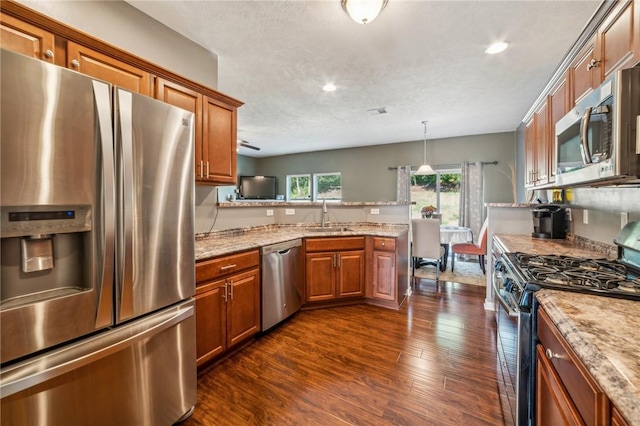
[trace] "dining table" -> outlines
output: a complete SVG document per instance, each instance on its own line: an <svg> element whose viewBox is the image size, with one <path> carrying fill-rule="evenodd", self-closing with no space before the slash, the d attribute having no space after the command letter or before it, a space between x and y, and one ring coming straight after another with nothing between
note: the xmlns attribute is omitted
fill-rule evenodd
<svg viewBox="0 0 640 426"><path fill-rule="evenodd" d="M440 241L441 245L445 250L441 264L441 271L446 271L447 262L451 245L457 243L468 243L473 241L473 233L471 229L467 227L452 225L440 225Z"/></svg>

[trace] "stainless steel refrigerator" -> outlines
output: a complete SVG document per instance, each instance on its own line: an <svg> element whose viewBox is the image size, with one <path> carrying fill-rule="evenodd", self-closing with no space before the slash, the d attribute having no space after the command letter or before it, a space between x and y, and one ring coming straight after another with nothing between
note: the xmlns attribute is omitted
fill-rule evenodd
<svg viewBox="0 0 640 426"><path fill-rule="evenodd" d="M0 409L2 425L170 425L191 412L196 399L195 321L193 300L195 277L194 247L193 114L167 104L117 88L75 72L4 50L1 54L0 234L1 238L0 317Z"/></svg>

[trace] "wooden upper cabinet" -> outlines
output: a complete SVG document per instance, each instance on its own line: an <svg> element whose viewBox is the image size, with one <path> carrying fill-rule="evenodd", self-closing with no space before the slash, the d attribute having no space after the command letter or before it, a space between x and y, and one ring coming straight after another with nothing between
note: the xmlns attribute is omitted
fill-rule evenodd
<svg viewBox="0 0 640 426"><path fill-rule="evenodd" d="M535 158L535 135L534 118L530 118L532 119L526 124L525 129L525 173L526 171L525 180L525 186L528 187L535 185L534 172L536 167Z"/></svg>
<svg viewBox="0 0 640 426"><path fill-rule="evenodd" d="M69 41L67 44L67 67L98 79L106 81L112 84L142 95L151 96L152 93L151 86L152 81L151 74L128 64L106 55L102 54L87 47Z"/></svg>
<svg viewBox="0 0 640 426"><path fill-rule="evenodd" d="M548 181L548 163L550 148L550 123L548 103L545 101L538 110L534 113L535 141L534 147L535 151L534 157L535 157L534 179L537 184L546 184Z"/></svg>
<svg viewBox="0 0 640 426"><path fill-rule="evenodd" d="M210 184L236 184L237 159L236 146L236 133L237 109L225 103L204 95L181 85L162 78L157 78L156 83L155 98L195 113L195 178L199 183Z"/></svg>
<svg viewBox="0 0 640 426"><path fill-rule="evenodd" d="M202 163L204 168L202 183L228 184L236 184L237 156L236 146L237 142L237 109L225 103L209 97L205 97L203 103ZM198 157L196 153L196 162L198 162Z"/></svg>
<svg viewBox="0 0 640 426"><path fill-rule="evenodd" d="M598 52L601 58L595 58L600 60L601 80L603 80L613 72L617 70L632 67L640 60L640 6L636 0L629 2L621 2L608 16L600 29L598 39Z"/></svg>
<svg viewBox="0 0 640 426"><path fill-rule="evenodd" d="M556 135L555 124L570 111L570 104L568 82L566 76L552 89L549 95L547 105L548 103L550 121L549 126L549 146L548 161L549 165L548 170L548 182L555 182L557 171Z"/></svg>
<svg viewBox="0 0 640 426"><path fill-rule="evenodd" d="M195 174L196 180L204 178L204 164L202 160L203 112L203 102L204 96L200 93L162 78L157 78L155 98L170 104L195 113L195 158Z"/></svg>
<svg viewBox="0 0 640 426"><path fill-rule="evenodd" d="M1 46L6 49L51 63L54 63L55 39L53 34L42 29L0 12L0 36Z"/></svg>
<svg viewBox="0 0 640 426"><path fill-rule="evenodd" d="M601 83L601 78L596 57L596 46L597 36L594 36L583 48L578 54L569 67L569 78L571 82L571 95L572 107L576 105L583 97L587 95Z"/></svg>

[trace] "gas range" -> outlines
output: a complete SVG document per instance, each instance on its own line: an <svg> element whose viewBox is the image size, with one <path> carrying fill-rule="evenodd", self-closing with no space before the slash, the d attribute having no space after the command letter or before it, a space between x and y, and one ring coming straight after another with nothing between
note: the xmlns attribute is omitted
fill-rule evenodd
<svg viewBox="0 0 640 426"><path fill-rule="evenodd" d="M517 253L505 253L507 267L513 272L514 280L523 290L526 285L527 289L533 291L541 288L545 288L635 300L640 300L640 279L638 271L618 260L594 259L557 255L539 255L515 252Z"/></svg>

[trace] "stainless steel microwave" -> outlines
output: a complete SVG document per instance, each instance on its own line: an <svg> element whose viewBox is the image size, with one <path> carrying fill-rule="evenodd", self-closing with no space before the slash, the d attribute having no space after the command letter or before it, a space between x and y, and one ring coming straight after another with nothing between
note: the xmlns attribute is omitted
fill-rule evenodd
<svg viewBox="0 0 640 426"><path fill-rule="evenodd" d="M584 98L566 115L556 123L555 156L557 167L556 186L597 186L632 183L640 185L640 66L615 72L596 89Z"/></svg>

